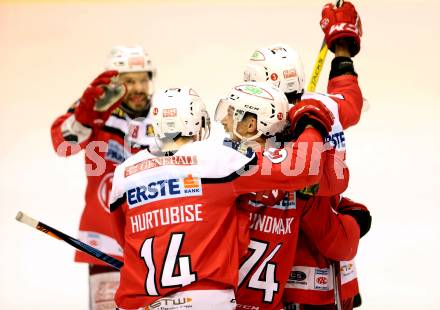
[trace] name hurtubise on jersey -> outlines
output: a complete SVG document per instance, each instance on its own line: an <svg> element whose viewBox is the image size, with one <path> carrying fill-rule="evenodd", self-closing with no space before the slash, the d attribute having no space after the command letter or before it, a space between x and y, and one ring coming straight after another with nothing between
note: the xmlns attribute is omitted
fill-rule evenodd
<svg viewBox="0 0 440 310"><path fill-rule="evenodd" d="M155 228L162 226L182 223L201 222L203 221L202 213L202 204L189 204L187 205L175 206L162 209L157 209L152 211L148 211L137 215L130 216L130 222L132 230L132 233L136 233Z"/></svg>

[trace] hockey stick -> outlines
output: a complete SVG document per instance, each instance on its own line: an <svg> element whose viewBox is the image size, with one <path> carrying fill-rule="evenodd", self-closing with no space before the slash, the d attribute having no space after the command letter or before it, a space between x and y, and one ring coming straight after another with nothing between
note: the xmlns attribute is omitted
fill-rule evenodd
<svg viewBox="0 0 440 310"><path fill-rule="evenodd" d="M28 225L39 230L56 239L64 241L77 249L90 255L106 263L115 269L120 270L123 265L123 262L108 255L82 242L59 231L43 223L36 220L20 211L16 214L16 220L20 222Z"/></svg>
<svg viewBox="0 0 440 310"><path fill-rule="evenodd" d="M308 92L314 92L316 88L322 69L324 65L328 50L326 43L324 38L321 45L321 46L312 74L310 81L307 88ZM337 310L342 310L342 302L340 292L341 285L340 272L340 263L335 261L331 262L331 266L333 278L334 300ZM335 2L335 6L338 7L342 6L344 0L338 0Z"/></svg>
<svg viewBox="0 0 440 310"><path fill-rule="evenodd" d="M334 299L337 310L342 310L342 301L340 291L341 291L341 287L340 266L340 262L338 261L332 261L331 264L332 274L333 279Z"/></svg>
<svg viewBox="0 0 440 310"><path fill-rule="evenodd" d="M307 90L310 92L314 92L316 88L320 75L321 72L325 62L326 57L328 50L328 48L326 44L325 39L323 39L321 46L312 74L311 78L308 85ZM336 7L340 7L343 3L343 0L338 0L334 3Z"/></svg>

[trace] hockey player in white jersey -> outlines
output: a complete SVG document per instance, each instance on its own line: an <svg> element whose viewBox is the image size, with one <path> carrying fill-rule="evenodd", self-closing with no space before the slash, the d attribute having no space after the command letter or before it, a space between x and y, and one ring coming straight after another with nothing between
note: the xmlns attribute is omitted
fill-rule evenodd
<svg viewBox="0 0 440 310"><path fill-rule="evenodd" d="M234 291L237 287L239 255L237 240L236 198L242 194L276 187L288 190L295 190L311 184L319 183L322 174L320 153L315 147L322 148L323 138L316 129L302 127L298 135L299 144L294 143L285 149L289 164L283 172L280 166L266 166L263 158L241 143L241 138L221 144L216 141L203 140L209 131L209 122L203 102L194 90L189 88L176 88L163 91L154 97L152 111L155 132L165 156L155 156L143 150L116 167L110 201L111 217L117 240L124 250L124 265L121 271L121 282L116 294L116 304L122 309L137 309L149 306L164 309L234 309ZM265 124L257 126L267 136L276 134L286 126L288 116L296 130L301 128L296 125L310 119L328 129L333 123L330 111L317 111L311 106L289 113L287 100L282 92L269 84L245 83L234 88L224 102L231 106L239 94L240 100L257 109L273 110L274 118L259 120ZM238 107L229 115L240 128L247 128L247 115L241 115Z"/></svg>

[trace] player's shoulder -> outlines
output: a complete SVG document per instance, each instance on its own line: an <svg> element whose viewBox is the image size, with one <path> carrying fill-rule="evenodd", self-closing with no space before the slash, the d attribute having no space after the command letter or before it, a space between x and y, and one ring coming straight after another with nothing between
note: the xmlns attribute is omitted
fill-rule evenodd
<svg viewBox="0 0 440 310"><path fill-rule="evenodd" d="M123 162L116 167L115 172L115 177L118 176L126 175L126 171L130 170L131 168L132 167L142 162L151 158L152 158L156 157L153 155L145 149L145 150L140 151L133 155L129 157Z"/></svg>
<svg viewBox="0 0 440 310"><path fill-rule="evenodd" d="M309 100L316 100L321 102L336 116L338 116L338 104L337 100L343 100L344 98L342 94L330 94L326 93L310 92L305 92L301 98L302 101Z"/></svg>
<svg viewBox="0 0 440 310"><path fill-rule="evenodd" d="M233 173L241 169L255 159L255 154L251 149L229 139L225 139L209 139L188 144L181 148L175 155L188 156L196 156L198 164L203 169L205 177L223 177Z"/></svg>
<svg viewBox="0 0 440 310"><path fill-rule="evenodd" d="M335 102L335 100L343 100L344 98L345 97L341 94L320 93L318 92L306 92L302 95L301 100L303 100L312 99L321 101L325 103L326 102Z"/></svg>
<svg viewBox="0 0 440 310"><path fill-rule="evenodd" d="M254 154L252 149L239 142L237 142L227 138L216 138L214 139L210 139L199 141L189 144L185 145L181 150L184 152L189 151L195 151L206 156L220 156L226 154L230 154L239 157L244 157L251 158Z"/></svg>

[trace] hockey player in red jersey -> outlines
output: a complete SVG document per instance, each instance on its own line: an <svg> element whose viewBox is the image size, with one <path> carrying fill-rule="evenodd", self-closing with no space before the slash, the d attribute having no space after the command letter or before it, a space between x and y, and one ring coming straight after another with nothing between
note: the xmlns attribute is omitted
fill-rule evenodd
<svg viewBox="0 0 440 310"><path fill-rule="evenodd" d="M155 151L155 146L150 118L150 100L153 93L153 81L155 73L150 58L140 46L132 47L116 46L109 53L105 67L107 71L98 76L85 91L81 98L64 114L55 120L51 129L53 147L59 156L70 156L84 150L87 184L85 195L85 206L81 219L79 230L79 239L84 242L110 255L121 258L123 254L113 235L110 223L108 202L115 166L137 151L144 148ZM113 299L119 280L119 274L98 260L78 251L75 256L75 261L89 264L90 309L114 309L115 305Z"/></svg>
<svg viewBox="0 0 440 310"><path fill-rule="evenodd" d="M333 284L331 280L323 285L316 285L312 278L318 273L326 275L326 279L331 279L335 275L329 275L331 259L335 259L317 251L313 244L306 246L300 245L298 249L299 254L295 261L295 265L292 271L292 276L287 283L285 298L287 302L296 304L295 309L299 310L316 309L336 309L334 297ZM352 75L356 75L352 66L350 58L355 56L360 50L360 38L362 34L360 19L353 5L349 2L344 2L341 7L337 8L331 4L327 4L322 11L321 26L324 32L327 45L337 56L332 63L328 92L344 93L332 88L332 82L339 74L343 74L341 78ZM340 262L339 267L340 296L342 304L342 309L347 310L352 309L354 300L359 291L358 287L356 269L354 260ZM368 231L372 221L368 211L361 205L357 205L347 200L343 200L337 210L357 216L361 229L361 237ZM351 116L351 109L340 111L341 124L344 130L357 122L343 121ZM307 276L299 281L294 277L299 272Z"/></svg>
<svg viewBox="0 0 440 310"><path fill-rule="evenodd" d="M334 166L327 172L334 174L330 179L338 178L341 183L339 192L343 192L349 176L348 169L345 165L345 138L343 129L356 124L359 120L363 103L362 94L357 82L357 75L354 71L351 59L341 55L347 55L348 49L344 44L336 45L336 56L333 60L328 87L328 94L312 93L305 93L305 76L303 66L300 58L296 51L286 45L279 44L257 50L253 53L244 73L244 80L260 82L265 81L269 82L283 90L290 103L298 106L311 101L318 101L325 105L333 114L335 118L333 126L325 138L326 146L326 167ZM320 196L327 196L332 193L328 193L322 188L317 191Z"/></svg>
<svg viewBox="0 0 440 310"><path fill-rule="evenodd" d="M357 218L349 215L338 214L331 208L339 203L339 196L327 197L306 197L300 193L273 190L264 193L250 194L241 198L239 205L242 213L247 212L250 220L249 231L250 239L248 255L243 258L240 263L239 286L237 294L237 309L254 309L278 310L283 309L283 298L284 288L289 277L297 276L295 272L291 272L294 259L296 254L297 242L306 236L307 240L316 245L320 252L333 259L346 260L353 258L356 253L360 230ZM328 275L322 274L317 282L326 280ZM300 227L302 235L298 239ZM322 281L321 287L326 284Z"/></svg>
<svg viewBox="0 0 440 310"><path fill-rule="evenodd" d="M166 309L233 309L238 278L239 253L237 235L237 219L235 203L238 196L251 192L265 190L276 187L286 190L294 190L310 184L319 183L322 173L321 154L314 146L322 148L323 139L319 131L307 125L312 122L316 127L331 128L332 117L325 107L317 109L315 104L306 105L300 110L293 109L287 114L288 105L286 97L280 90L266 83L244 83L233 88L227 98L221 101L217 109L217 118L236 126L238 135L222 144L214 140L202 140L209 123L203 102L194 90L186 88L169 89L156 95L153 102L154 129L164 156L156 156L144 151L132 156L116 168L110 202L111 216L118 242L124 248L124 265L121 271L121 282L116 294L116 303L120 309L142 309L146 307ZM272 136L285 128L288 117L298 136L297 142L289 144L281 152L286 165L273 165L271 153L257 155L244 140L250 125L254 134ZM267 111L260 117L244 111L245 105L254 112Z"/></svg>
<svg viewBox="0 0 440 310"><path fill-rule="evenodd" d="M331 267L331 261L340 261L341 301L341 309L352 309L354 297L358 294L359 290L357 280L357 276L356 267L353 260L348 260L342 259L330 251L325 251L326 247L322 243L314 242L305 231L309 227L304 228L301 222L300 227L300 234L294 266L289 277L285 292L285 299L288 304L286 308L290 310L310 309L335 310L333 283L332 278L335 276ZM335 201L332 206L337 213L353 216L359 225L360 231L360 237L362 237L369 231L371 223L371 217L367 208L361 204L354 202L344 197L340 200Z"/></svg>
<svg viewBox="0 0 440 310"><path fill-rule="evenodd" d="M350 259L354 256L359 238L359 227L353 217L335 215L331 207L337 207L336 198L315 197L309 200L304 199L304 195L297 199L296 193L276 190L272 192L258 193L258 197L248 195L240 199L240 206L249 212L250 222L250 235L249 254L241 260L237 304L237 309L282 309L284 287L288 279L294 259L299 227L299 223L304 222L306 227L311 227L305 232L318 242L333 240L325 249L341 259ZM277 46L272 48L262 49L254 53L252 62L247 68L244 76L256 78L260 76L276 78L276 87L283 83L298 95L295 104L299 101L304 89L304 75L299 56L286 46ZM274 164L281 163L285 160L280 149L271 148L261 130L255 130L250 120L247 126L234 126L230 120L224 119L223 124L226 130L232 134L259 144L270 157ZM341 152L345 150L342 127L339 121L339 113L336 102L320 95L306 99L294 107L298 109L309 102L321 102L334 111L335 121L330 133L337 137L342 137L342 141L329 147L330 156L335 153L334 148L338 147ZM352 87L354 95L349 92L346 100L342 101L346 106L363 104L357 83ZM241 108L243 115L255 113L262 119L269 119L271 114L265 115L263 109L257 110L246 102ZM239 94L234 94L235 102L239 105ZM280 60L274 63L271 59L276 58ZM287 62L288 66L280 67ZM286 83L286 77L291 79ZM241 235L246 235L243 229ZM359 118L355 114L352 118Z"/></svg>
<svg viewBox="0 0 440 310"><path fill-rule="evenodd" d="M343 129L355 124L359 121L362 104L362 96L357 81L357 76L354 71L351 59L352 52L359 52L359 36L355 38L343 28L333 33L334 37L340 40L332 43L331 48L335 53L335 59L333 60L328 89L330 95L304 93L305 81L305 76L302 64L298 54L292 49L284 45L277 45L255 51L245 71L244 80L259 81L267 80L283 90L291 103L296 104L302 99L314 99L322 101L335 114L335 120L332 130L326 138L329 155L345 159L345 138ZM323 255L315 250L312 255L309 251L313 245L313 239L302 233L303 237L299 241L298 250L296 260L302 262L303 257L313 257L323 260ZM368 210L362 213L363 218L358 218L361 227L370 220ZM294 298L293 294L288 294L293 302L310 301L314 298ZM323 290L329 287L327 283L318 285L316 290ZM352 292L355 286L352 280L343 289L350 287ZM296 274L293 270L289 282L295 282ZM320 278L328 279L328 267L326 275L323 269ZM310 268L315 267L314 263L310 258L302 264L313 264ZM330 291L331 295L326 292L319 292L325 296L331 296L334 292ZM240 289L239 296L250 293ZM348 268L346 274L353 275L352 268ZM304 291L303 295L313 295L313 292ZM347 266L354 267L351 262L343 263ZM296 283L306 283L302 278ZM337 204L327 206L336 209ZM292 283L287 283L288 292ZM311 285L310 274L307 282ZM301 206L301 199L299 199L297 205ZM284 263L287 256L283 256ZM245 300L252 301L252 297ZM326 194L320 191L319 195ZM312 243L308 248L307 243ZM277 272L282 273L278 268Z"/></svg>

